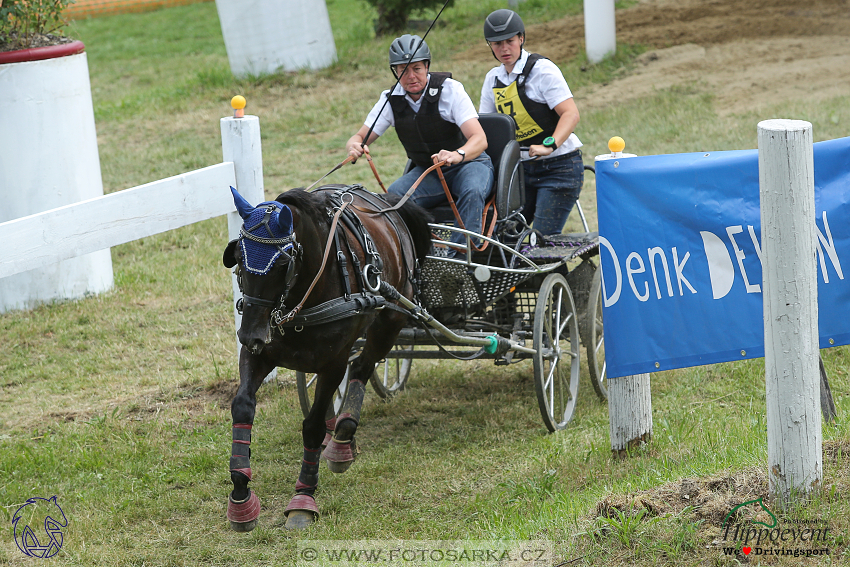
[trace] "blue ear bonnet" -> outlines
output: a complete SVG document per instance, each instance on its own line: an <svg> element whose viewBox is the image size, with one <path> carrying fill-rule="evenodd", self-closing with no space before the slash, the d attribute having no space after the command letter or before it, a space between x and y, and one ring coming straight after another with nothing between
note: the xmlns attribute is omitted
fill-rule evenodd
<svg viewBox="0 0 850 567"><path fill-rule="evenodd" d="M241 247L243 265L246 270L256 275L266 275L279 257L284 254L288 259L292 259L285 251L292 250L294 237L292 212L287 206L277 202L263 202L256 206L244 220L239 243Z"/></svg>

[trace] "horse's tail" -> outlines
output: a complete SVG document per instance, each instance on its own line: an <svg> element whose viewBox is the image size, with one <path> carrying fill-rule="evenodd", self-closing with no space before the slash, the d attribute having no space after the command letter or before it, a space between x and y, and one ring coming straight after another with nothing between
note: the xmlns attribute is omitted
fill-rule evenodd
<svg viewBox="0 0 850 567"><path fill-rule="evenodd" d="M408 200L398 210L399 213L409 230L413 240L414 249L417 257L421 262L429 252L431 247L431 232L428 223L433 221L433 217L428 211ZM392 205L396 204L401 200L401 195L391 194L387 194L383 196Z"/></svg>

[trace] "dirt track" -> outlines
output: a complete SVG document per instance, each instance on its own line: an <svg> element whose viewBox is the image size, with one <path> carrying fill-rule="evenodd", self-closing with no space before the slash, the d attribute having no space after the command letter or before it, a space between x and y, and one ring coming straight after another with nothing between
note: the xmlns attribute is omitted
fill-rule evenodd
<svg viewBox="0 0 850 567"><path fill-rule="evenodd" d="M717 109L723 113L748 111L788 99L817 100L850 94L850 0L721 0L645 0L635 7L617 11L617 42L647 45L654 49L641 57L637 69L605 86L582 94L582 107L586 108L649 94L653 90L680 84L702 84L717 95ZM527 30L529 48L558 61L568 60L584 47L584 20L579 16L532 26Z"/></svg>

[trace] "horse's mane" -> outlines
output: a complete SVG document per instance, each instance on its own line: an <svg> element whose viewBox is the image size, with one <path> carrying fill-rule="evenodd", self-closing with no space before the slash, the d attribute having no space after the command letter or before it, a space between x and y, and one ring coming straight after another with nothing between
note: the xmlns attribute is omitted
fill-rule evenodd
<svg viewBox="0 0 850 567"><path fill-rule="evenodd" d="M323 218L325 214L327 195L323 193L311 193L306 191L302 188L294 188L280 194L276 199L277 202L295 207L300 211L315 219Z"/></svg>
<svg viewBox="0 0 850 567"><path fill-rule="evenodd" d="M431 234L428 225L433 219L430 213L414 204L412 200L407 202L397 211L410 230L416 257L423 261L431 246ZM329 193L321 191L309 192L302 188L294 188L280 194L276 199L280 203L293 206L303 213L314 219L326 218L326 211L329 206ZM390 205L394 205L400 200L402 196L390 194L384 195L375 194L376 197L382 198ZM319 188L340 189L345 185L327 185Z"/></svg>

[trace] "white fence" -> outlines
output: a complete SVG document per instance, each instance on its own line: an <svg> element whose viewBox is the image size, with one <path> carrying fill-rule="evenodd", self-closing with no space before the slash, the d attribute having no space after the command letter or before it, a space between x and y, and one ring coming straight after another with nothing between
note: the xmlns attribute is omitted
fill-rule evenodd
<svg viewBox="0 0 850 567"><path fill-rule="evenodd" d="M234 186L253 204L263 201L264 197L259 121L255 115L242 118L221 118L222 143L224 162L219 164L88 200L20 218L0 224L0 242L4 242L4 252L0 257L0 279L5 277L219 216L228 213L229 238L236 238L242 221L236 212L229 186ZM233 278L234 304L239 290ZM234 309L237 330L241 319Z"/></svg>

